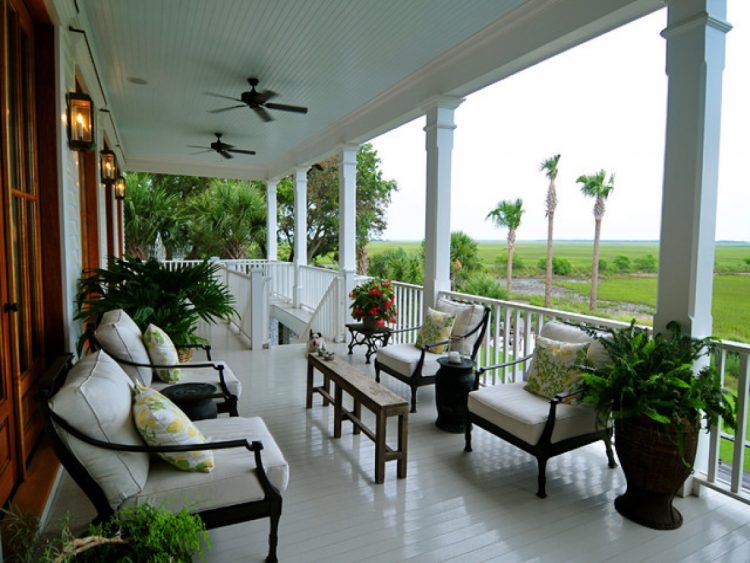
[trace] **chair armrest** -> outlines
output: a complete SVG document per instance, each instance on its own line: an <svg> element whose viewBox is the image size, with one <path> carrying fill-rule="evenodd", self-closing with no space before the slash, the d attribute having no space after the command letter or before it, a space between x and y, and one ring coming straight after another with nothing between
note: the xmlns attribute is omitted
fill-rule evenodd
<svg viewBox="0 0 750 563"><path fill-rule="evenodd" d="M210 362L192 363L171 365L145 364L131 361L115 357L112 358L117 362L132 366L149 368L154 369L172 369L176 368L183 369L211 368L219 372L219 383L222 393L225 397L235 397L228 389L224 374L224 365L212 361Z"/></svg>
<svg viewBox="0 0 750 563"><path fill-rule="evenodd" d="M473 390L477 390L479 386L479 382L480 378L486 371L490 371L501 368L511 366L527 361L533 357L533 353L518 359L503 363L484 366L476 370L475 375L475 379L474 383Z"/></svg>
<svg viewBox="0 0 750 563"><path fill-rule="evenodd" d="M190 444L163 446L138 445L122 444L100 440L87 435L69 423L50 408L48 412L52 420L67 432L77 438L91 445L105 449L129 452L164 453L217 449L225 449L243 447L250 451L263 450L261 441L251 441L244 439L237 439L198 444Z"/></svg>
<svg viewBox="0 0 750 563"><path fill-rule="evenodd" d="M555 395L553 399L549 400L552 402L553 401L557 403L562 403L566 399L579 395L583 394L583 387L578 388L573 390L569 390Z"/></svg>

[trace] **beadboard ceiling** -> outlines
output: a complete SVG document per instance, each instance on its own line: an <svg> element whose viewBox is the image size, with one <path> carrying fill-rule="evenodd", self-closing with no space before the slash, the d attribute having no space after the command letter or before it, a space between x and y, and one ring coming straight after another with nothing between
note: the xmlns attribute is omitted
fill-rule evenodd
<svg viewBox="0 0 750 563"><path fill-rule="evenodd" d="M487 37L495 37L506 28L511 36L516 23L539 17L548 8L567 3L574 8L587 4L582 0L313 0L77 0L79 24L86 30L128 168L163 172L264 178L288 172L290 166L307 164L335 149L336 144L358 142L416 115L429 99L443 95L463 95L490 82L487 65L463 65L456 58L464 49L476 51ZM659 3L655 0L588 0L596 9L581 11L579 36L559 34L547 51L560 50L649 11ZM280 95L272 101L309 107L308 115L271 111L274 121L266 124L247 106L215 115L208 112L234 103L206 95L206 91L234 97L249 89L246 79L252 76L260 79L259 90L271 89ZM195 155L189 145L209 146L215 131L222 132L225 143L257 151L257 155L237 155L230 161L213 152ZM443 59L454 61L461 84L431 79L430 71ZM522 46L519 39L517 62L539 46ZM423 74L421 86L411 93L408 82ZM366 113L379 105L383 119Z"/></svg>

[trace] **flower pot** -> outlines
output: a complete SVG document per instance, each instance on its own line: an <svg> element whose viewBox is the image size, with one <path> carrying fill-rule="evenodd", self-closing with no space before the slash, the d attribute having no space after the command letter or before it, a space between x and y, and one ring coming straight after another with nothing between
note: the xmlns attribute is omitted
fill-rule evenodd
<svg viewBox="0 0 750 563"><path fill-rule="evenodd" d="M373 317L365 317L362 319L362 323L365 330L372 331L376 330L378 326L377 324L377 320Z"/></svg>
<svg viewBox="0 0 750 563"><path fill-rule="evenodd" d="M699 424L685 421L679 426L674 424L667 426L656 423L644 417L615 420L615 446L627 483L626 493L615 499L615 507L620 514L639 524L656 529L664 530L675 529L681 526L683 519L681 514L672 504L674 496L692 471L697 447Z"/></svg>

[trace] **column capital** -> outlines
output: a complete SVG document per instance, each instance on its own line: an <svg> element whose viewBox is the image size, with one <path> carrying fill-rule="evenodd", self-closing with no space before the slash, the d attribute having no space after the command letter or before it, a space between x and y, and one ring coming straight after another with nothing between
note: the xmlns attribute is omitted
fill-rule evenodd
<svg viewBox="0 0 750 563"><path fill-rule="evenodd" d="M460 106L465 100L464 98L458 98L450 96L440 95L436 95L426 101L422 106L423 109L426 113L438 109L449 109L454 110Z"/></svg>
<svg viewBox="0 0 750 563"><path fill-rule="evenodd" d="M296 182L303 181L307 182L307 173L311 165L304 164L302 165L297 165L294 170L293 175Z"/></svg>

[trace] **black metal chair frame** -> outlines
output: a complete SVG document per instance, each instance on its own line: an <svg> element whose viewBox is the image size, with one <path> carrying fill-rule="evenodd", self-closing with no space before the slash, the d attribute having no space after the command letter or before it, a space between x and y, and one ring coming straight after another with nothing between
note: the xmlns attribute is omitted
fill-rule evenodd
<svg viewBox="0 0 750 563"><path fill-rule="evenodd" d="M435 384L435 375L426 376L421 375L426 353L437 347L457 342L474 334L479 333L472 349L471 360L473 362L483 341L489 320L490 308L485 306L482 318L478 324L466 334L453 336L448 340L424 345L420 348L421 354L412 374L403 374L379 362L376 354L374 365L376 376L376 382L380 382L380 371L385 372L406 384L411 388L411 413L416 413L416 395L418 387ZM391 331L391 337L395 334L418 330L421 326L407 328Z"/></svg>
<svg viewBox="0 0 750 563"><path fill-rule="evenodd" d="M548 459L602 439L605 444L609 468L617 467L612 450L611 441L613 431L612 427L598 429L593 432L552 443L551 439L555 426L557 405L570 397L580 394L583 390L580 389L557 395L549 401L549 411L544 429L537 443L532 445L480 416L467 410L467 419L465 427L465 452L472 452L472 424L476 425L534 456L537 460L538 470L538 489L536 494L540 498L546 498L546 466ZM501 364L485 366L476 371L474 390L478 389L481 375L485 372L531 360L532 355L517 360Z"/></svg>
<svg viewBox="0 0 750 563"><path fill-rule="evenodd" d="M140 367L149 368L153 370L160 369L175 369L173 368L186 369L212 368L218 371L219 380L217 398L222 399L217 402L217 409L219 413L227 413L231 416L239 416L238 411L238 397L230 392L226 384L224 373L224 367L222 364L213 362L211 355L211 346L203 344L196 344L182 347L199 348L204 349L208 362L178 364L174 365L146 364L134 362L110 355L110 357L118 363L136 367ZM92 341L97 349L103 349L102 345L92 336ZM140 384L145 384L139 376Z"/></svg>
<svg viewBox="0 0 750 563"><path fill-rule="evenodd" d="M155 447L119 444L98 440L85 434L50 409L49 401L64 384L72 364L72 356L66 356L58 359L48 371L40 389L39 395L45 430L61 463L90 500L97 511L96 523L108 520L114 513L102 489L61 439L55 425L87 444L109 450L116 451L156 453L237 448L245 448L254 455L255 473L265 497L258 501L244 502L229 506L195 512L204 522L208 529L269 517L270 521L269 550L266 561L277 562L278 526L282 508L282 497L277 488L269 481L263 465L261 453L263 446L261 442L238 439L199 444Z"/></svg>

